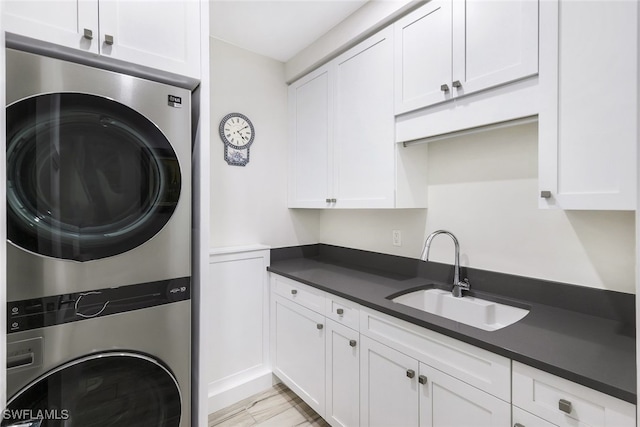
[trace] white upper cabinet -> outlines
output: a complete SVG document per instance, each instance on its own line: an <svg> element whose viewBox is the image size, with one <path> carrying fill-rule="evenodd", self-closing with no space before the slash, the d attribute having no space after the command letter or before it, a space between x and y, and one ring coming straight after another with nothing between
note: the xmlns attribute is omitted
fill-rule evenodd
<svg viewBox="0 0 640 427"><path fill-rule="evenodd" d="M638 3L633 1L603 1L567 1L543 2L545 7L554 7L556 20L546 28L544 36L550 38L548 51L541 52L541 79L544 103L540 113L539 134L539 165L540 207L555 207L565 209L612 210L632 210L636 208L636 191L638 123Z"/></svg>
<svg viewBox="0 0 640 427"><path fill-rule="evenodd" d="M94 53L99 53L97 40L98 36L98 14L96 0L62 0L58 1L44 0L39 1L7 0L4 2L3 21L4 30L10 33L23 35L28 37Z"/></svg>
<svg viewBox="0 0 640 427"><path fill-rule="evenodd" d="M392 27L388 28L339 57L334 63L336 80L335 103L334 164L334 182L332 198L336 199L334 207L394 207L394 128L393 105L393 58Z"/></svg>
<svg viewBox="0 0 640 427"><path fill-rule="evenodd" d="M394 78L393 57L393 28L387 27L289 86L289 208L397 208L426 207L426 148L405 150L395 143L395 127L393 107Z"/></svg>
<svg viewBox="0 0 640 427"><path fill-rule="evenodd" d="M331 193L332 165L330 154L332 146L333 120L332 81L328 66L324 66L292 84L289 88L289 137L291 142L289 146L289 205L293 207L311 208L316 207L325 207Z"/></svg>
<svg viewBox="0 0 640 427"><path fill-rule="evenodd" d="M480 91L534 75L538 73L538 0L528 0L491 1L485 0L433 0L395 23L395 79L395 113L400 114Z"/></svg>
<svg viewBox="0 0 640 427"><path fill-rule="evenodd" d="M472 93L533 75L538 72L538 0L453 0L453 69L452 86L456 96Z"/></svg>
<svg viewBox="0 0 640 427"><path fill-rule="evenodd" d="M450 87L452 74L452 13L451 0L432 0L421 8L401 19L394 24L395 37L395 113L399 114L450 99L451 91L441 91L441 85L446 84Z"/></svg>
<svg viewBox="0 0 640 427"><path fill-rule="evenodd" d="M145 1L89 0L22 1L10 0L5 3L4 25L7 32L110 57L135 64L190 77L199 78L199 61L200 6L198 1Z"/></svg>

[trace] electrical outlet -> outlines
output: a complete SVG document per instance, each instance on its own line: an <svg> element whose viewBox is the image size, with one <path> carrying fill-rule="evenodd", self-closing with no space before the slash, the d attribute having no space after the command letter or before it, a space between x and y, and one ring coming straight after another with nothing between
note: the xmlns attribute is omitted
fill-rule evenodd
<svg viewBox="0 0 640 427"><path fill-rule="evenodd" d="M393 230L392 233L392 242L394 246L401 246L402 242L401 241L401 231L399 230Z"/></svg>

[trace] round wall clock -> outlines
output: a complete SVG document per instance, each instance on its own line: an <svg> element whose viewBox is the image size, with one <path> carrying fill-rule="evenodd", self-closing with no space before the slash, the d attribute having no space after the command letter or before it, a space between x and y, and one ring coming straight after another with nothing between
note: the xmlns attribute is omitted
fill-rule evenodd
<svg viewBox="0 0 640 427"><path fill-rule="evenodd" d="M249 149L254 140L255 132L253 125L247 116L239 113L230 113L223 117L219 126L219 134L225 146L225 160L229 165L244 166L249 162Z"/></svg>

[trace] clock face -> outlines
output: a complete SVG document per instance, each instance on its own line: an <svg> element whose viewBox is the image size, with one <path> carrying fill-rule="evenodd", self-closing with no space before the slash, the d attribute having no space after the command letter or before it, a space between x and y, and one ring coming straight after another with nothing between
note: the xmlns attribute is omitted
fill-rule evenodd
<svg viewBox="0 0 640 427"><path fill-rule="evenodd" d="M252 124L246 116L238 113L231 113L223 118L220 124L219 132L224 143L236 149L243 149L248 147L253 142L254 136L254 129Z"/></svg>

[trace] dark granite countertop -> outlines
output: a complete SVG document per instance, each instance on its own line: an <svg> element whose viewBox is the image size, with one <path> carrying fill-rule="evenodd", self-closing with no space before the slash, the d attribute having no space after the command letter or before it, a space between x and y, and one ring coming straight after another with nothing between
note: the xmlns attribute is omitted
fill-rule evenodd
<svg viewBox="0 0 640 427"><path fill-rule="evenodd" d="M353 265L322 256L280 258L272 256L272 261L269 271L301 282L395 317L449 336L537 368L635 404L636 394L635 323L599 316L529 300L506 297L530 307L529 314L514 324L495 331L486 331L399 304L387 299L390 295L431 284L446 285L446 281L434 280L424 275L404 274L383 269L365 268L357 264ZM478 296L483 296L482 291L477 291Z"/></svg>

